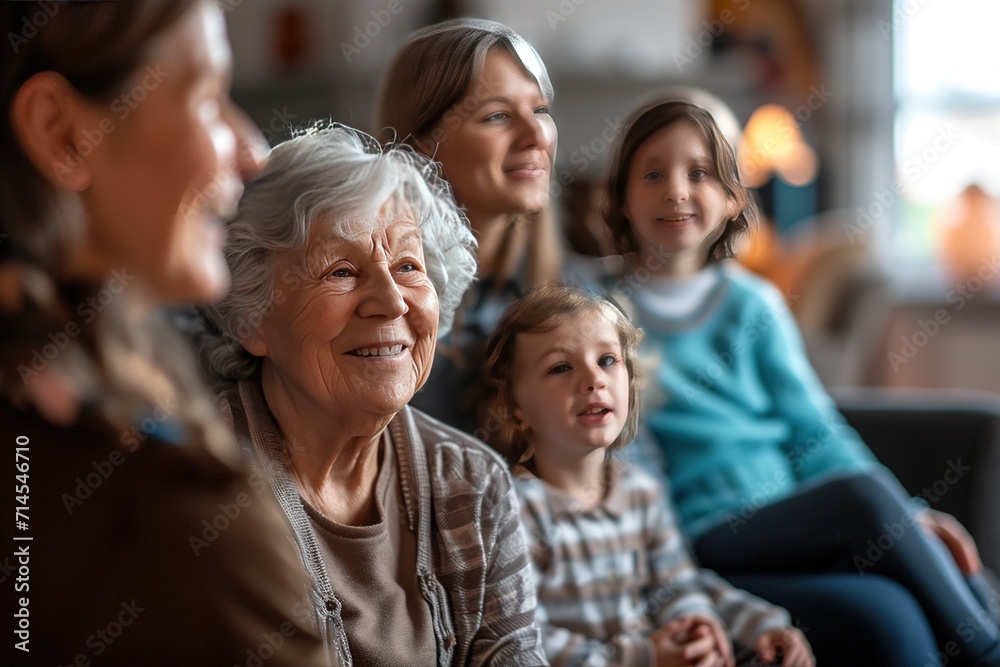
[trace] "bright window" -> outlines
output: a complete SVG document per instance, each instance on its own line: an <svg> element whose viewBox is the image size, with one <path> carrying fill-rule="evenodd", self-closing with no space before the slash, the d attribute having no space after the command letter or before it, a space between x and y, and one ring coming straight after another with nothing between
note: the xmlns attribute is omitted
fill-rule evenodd
<svg viewBox="0 0 1000 667"><path fill-rule="evenodd" d="M1000 202L1000 3L995 0L893 0L892 33L894 41L894 91L896 102L894 129L898 224L893 238L893 253L926 267L929 260L938 265L948 252L948 227L962 215L955 213L960 195L975 185ZM888 35L888 24L879 26Z"/></svg>

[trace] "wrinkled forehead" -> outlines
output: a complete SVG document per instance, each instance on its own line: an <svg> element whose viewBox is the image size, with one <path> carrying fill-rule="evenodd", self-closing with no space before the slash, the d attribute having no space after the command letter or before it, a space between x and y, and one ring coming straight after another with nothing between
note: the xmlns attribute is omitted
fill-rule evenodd
<svg viewBox="0 0 1000 667"><path fill-rule="evenodd" d="M394 246L406 243L420 245L422 240L419 223L410 206L404 199L393 197L385 202L375 211L346 216L328 212L316 216L310 230L308 245L345 245L370 243L374 240L382 240Z"/></svg>
<svg viewBox="0 0 1000 667"><path fill-rule="evenodd" d="M305 246L289 254L285 261L301 266L312 274L319 274L332 262L344 258L357 259L374 255L381 257L391 257L407 254L423 260L423 242L419 224L404 207L384 207L373 213L345 216L328 211L314 216Z"/></svg>

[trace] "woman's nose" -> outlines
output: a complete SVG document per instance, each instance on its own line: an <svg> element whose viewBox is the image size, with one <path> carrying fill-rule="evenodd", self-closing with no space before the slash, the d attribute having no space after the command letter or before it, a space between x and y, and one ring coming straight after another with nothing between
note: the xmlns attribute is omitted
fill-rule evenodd
<svg viewBox="0 0 1000 667"><path fill-rule="evenodd" d="M409 309L397 284L393 279L390 271L387 265L380 265L377 270L369 270L365 294L358 306L358 314L363 317L384 317L388 319L395 319L401 317L407 313Z"/></svg>
<svg viewBox="0 0 1000 667"><path fill-rule="evenodd" d="M225 105L223 113L227 123L233 131L236 141L236 164L239 175L245 181L250 180L260 172L266 165L270 149L262 133L248 116L234 103L230 102Z"/></svg>
<svg viewBox="0 0 1000 667"><path fill-rule="evenodd" d="M521 147L531 147L538 148L547 152L555 141L555 132L554 125L548 116L543 116L532 113L523 120L521 130L520 139Z"/></svg>

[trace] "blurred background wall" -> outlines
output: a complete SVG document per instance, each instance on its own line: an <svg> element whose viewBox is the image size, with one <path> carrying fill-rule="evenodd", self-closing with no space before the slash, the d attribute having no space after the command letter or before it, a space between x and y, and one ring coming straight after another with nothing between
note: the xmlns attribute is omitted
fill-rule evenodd
<svg viewBox="0 0 1000 667"><path fill-rule="evenodd" d="M799 321L813 362L828 386L958 387L1000 392L1000 283L995 255L1000 246L1000 5L994 0L455 0L224 0L236 61L235 96L274 142L314 118L330 118L371 131L372 97L381 69L409 33L429 23L455 16L482 16L508 23L536 47L548 66L557 93L553 111L561 135L552 192L569 247L583 254L600 254L605 243L595 222L597 194L620 124L640 101L665 89L689 85L716 95L734 114L742 171L762 202L768 220L743 255L745 264L779 284Z"/></svg>

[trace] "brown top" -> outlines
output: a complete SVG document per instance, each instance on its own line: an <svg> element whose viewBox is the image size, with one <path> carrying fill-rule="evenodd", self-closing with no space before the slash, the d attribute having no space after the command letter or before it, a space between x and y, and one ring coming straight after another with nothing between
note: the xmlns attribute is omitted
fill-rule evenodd
<svg viewBox="0 0 1000 667"><path fill-rule="evenodd" d="M383 437L379 471L375 490L379 521L368 526L350 526L337 523L319 514L316 509L303 502L319 538L329 578L342 603L341 612L354 665L434 665L437 661L437 651L430 608L422 596L417 578L417 540L400 509L402 501L396 459L387 430Z"/></svg>
<svg viewBox="0 0 1000 667"><path fill-rule="evenodd" d="M4 451L7 485L0 495L0 505L11 535L17 504L13 484L16 463L26 462L27 520L16 536L32 540L8 541L0 558L0 579L5 579L2 614L8 631L0 652L0 664L203 665L243 665L269 655L266 665L319 667L327 664L306 594L308 583L289 529L263 479L224 465L201 446L173 443L137 428L121 436L93 417L66 429L0 400L0 446ZM28 653L17 649L12 619L24 607L29 615ZM165 415L153 415L143 422L148 431L170 423ZM15 593L19 567L23 565L25 578ZM10 554L26 549L24 560Z"/></svg>

